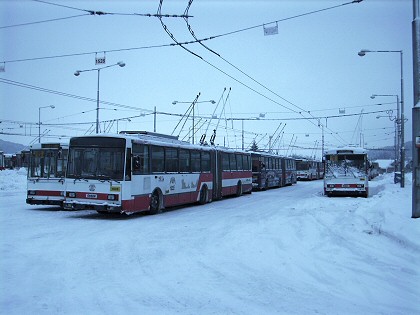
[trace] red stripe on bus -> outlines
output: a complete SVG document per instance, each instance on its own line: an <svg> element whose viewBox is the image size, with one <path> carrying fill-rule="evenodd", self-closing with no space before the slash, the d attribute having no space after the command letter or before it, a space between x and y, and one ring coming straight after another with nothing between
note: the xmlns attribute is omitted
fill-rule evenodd
<svg viewBox="0 0 420 315"><path fill-rule="evenodd" d="M54 196L63 197L63 192L61 191L42 190L34 190L36 191L36 195L29 195L32 196Z"/></svg>
<svg viewBox="0 0 420 315"><path fill-rule="evenodd" d="M252 178L252 172L250 171L223 171L222 174L222 179L239 179L249 177L247 178Z"/></svg>
<svg viewBox="0 0 420 315"><path fill-rule="evenodd" d="M106 193L86 192L76 192L76 197L73 197L78 199L95 200L107 200L108 202L108 195L111 195Z"/></svg>

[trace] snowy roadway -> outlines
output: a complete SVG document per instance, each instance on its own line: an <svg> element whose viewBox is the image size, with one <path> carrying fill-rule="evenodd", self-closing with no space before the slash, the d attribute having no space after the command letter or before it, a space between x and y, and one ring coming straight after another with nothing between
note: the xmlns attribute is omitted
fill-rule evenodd
<svg viewBox="0 0 420 315"><path fill-rule="evenodd" d="M374 179L370 198L327 198L322 195L322 181L300 182L295 186L255 193L199 206L182 207L156 216L136 215L131 216L111 215L100 215L92 211L60 211L56 208L25 205L25 172L1 171L0 179L0 314L7 314L420 314L420 220L411 219L411 173L407 178L406 189L393 184L391 176Z"/></svg>

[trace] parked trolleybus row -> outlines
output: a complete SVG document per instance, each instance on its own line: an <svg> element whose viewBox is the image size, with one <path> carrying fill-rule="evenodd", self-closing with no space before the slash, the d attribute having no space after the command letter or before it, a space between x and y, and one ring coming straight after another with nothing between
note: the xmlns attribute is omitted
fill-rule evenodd
<svg viewBox="0 0 420 315"><path fill-rule="evenodd" d="M175 137L145 132L126 132L114 135L100 135L76 137L71 139L69 144L48 143L33 145L30 151L30 164L28 170L28 183L27 204L59 205L69 210L92 209L101 212L118 212L123 213L148 212L152 214L159 213L169 207L194 203L202 204L234 195L239 196L252 191L295 184L297 179L296 160L266 153L245 151L205 145L195 145L179 140Z"/></svg>
<svg viewBox="0 0 420 315"><path fill-rule="evenodd" d="M23 150L18 153L14 154L7 154L2 151L0 151L0 170L9 169L19 168L23 167L27 168L29 163L29 150Z"/></svg>
<svg viewBox="0 0 420 315"><path fill-rule="evenodd" d="M324 178L324 166L323 162L306 159L296 159L296 163L297 177L298 180L313 180L320 179Z"/></svg>

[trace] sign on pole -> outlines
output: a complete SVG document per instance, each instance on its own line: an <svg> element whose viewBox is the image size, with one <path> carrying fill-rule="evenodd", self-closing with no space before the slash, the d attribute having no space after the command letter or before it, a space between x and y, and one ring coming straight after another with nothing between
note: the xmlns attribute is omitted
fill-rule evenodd
<svg viewBox="0 0 420 315"><path fill-rule="evenodd" d="M105 51L104 54L102 57L98 57L97 54L96 52L95 54L95 65L102 65L106 63Z"/></svg>
<svg viewBox="0 0 420 315"><path fill-rule="evenodd" d="M264 33L265 36L270 35L274 35L278 34L278 24L277 21L275 26L267 26L263 25Z"/></svg>

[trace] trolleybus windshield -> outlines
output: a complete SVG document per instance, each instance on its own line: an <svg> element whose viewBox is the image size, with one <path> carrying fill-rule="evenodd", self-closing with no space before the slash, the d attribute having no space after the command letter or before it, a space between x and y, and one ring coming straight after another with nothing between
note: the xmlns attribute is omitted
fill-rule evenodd
<svg viewBox="0 0 420 315"><path fill-rule="evenodd" d="M125 139L91 137L81 139L76 138L70 142L68 165L67 174L67 178L82 179L116 180L117 181L123 180L124 172L124 167Z"/></svg>
<svg viewBox="0 0 420 315"><path fill-rule="evenodd" d="M43 149L38 150L31 150L31 153L29 172L28 176L32 178L38 177L43 178L61 178L65 176L65 169L67 154L67 150L63 150Z"/></svg>
<svg viewBox="0 0 420 315"><path fill-rule="evenodd" d="M300 162L296 163L296 169L299 170L309 170L310 168L310 163L305 161L298 161Z"/></svg>
<svg viewBox="0 0 420 315"><path fill-rule="evenodd" d="M326 155L326 172L325 176L338 178L339 177L361 177L366 176L367 169L366 158L365 154L336 155Z"/></svg>

